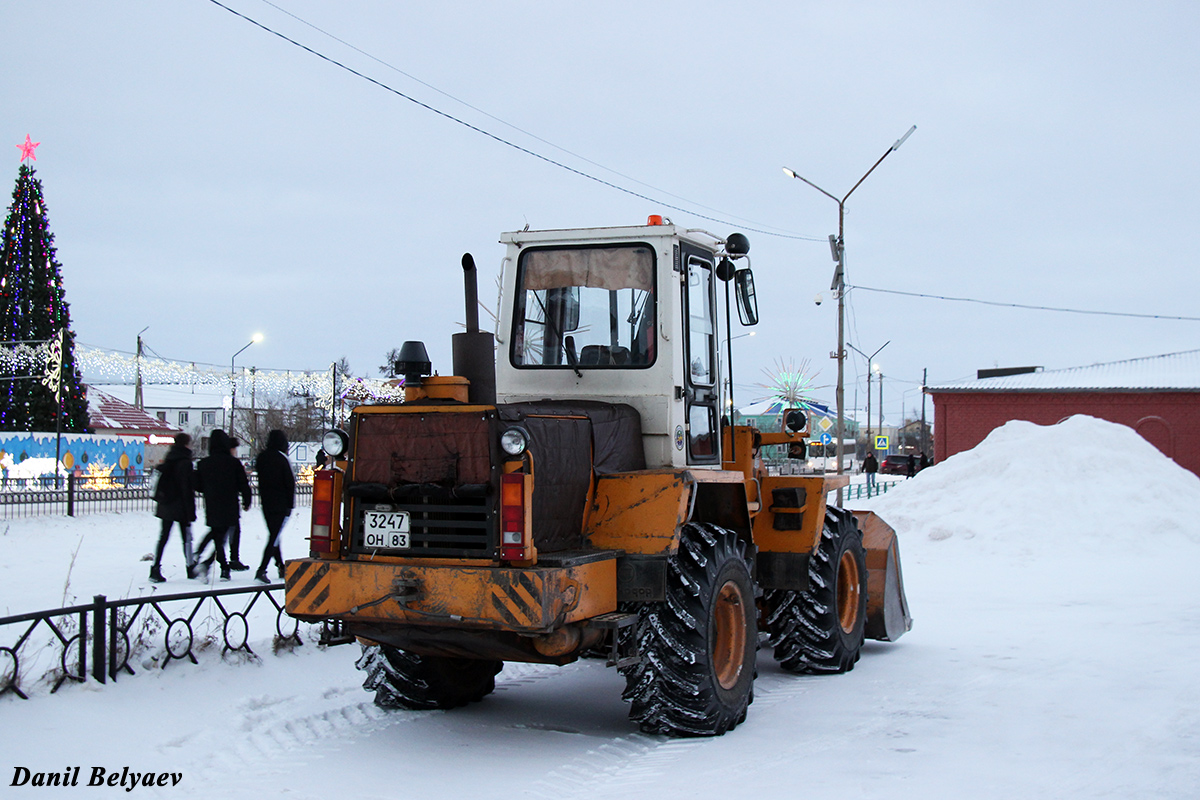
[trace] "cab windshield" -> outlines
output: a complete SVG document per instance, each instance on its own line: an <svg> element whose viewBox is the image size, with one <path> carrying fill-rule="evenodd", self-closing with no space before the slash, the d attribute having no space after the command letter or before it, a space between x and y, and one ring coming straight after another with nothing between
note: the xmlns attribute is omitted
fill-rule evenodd
<svg viewBox="0 0 1200 800"><path fill-rule="evenodd" d="M562 248L531 248L522 253L518 263L516 302L510 358L514 366L525 368L572 368L572 361L580 369L647 367L655 361L654 251L647 245L621 245Z"/></svg>

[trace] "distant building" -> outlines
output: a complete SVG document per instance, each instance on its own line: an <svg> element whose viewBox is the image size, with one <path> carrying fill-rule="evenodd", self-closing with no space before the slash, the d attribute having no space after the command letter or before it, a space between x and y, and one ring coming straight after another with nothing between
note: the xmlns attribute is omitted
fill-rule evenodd
<svg viewBox="0 0 1200 800"><path fill-rule="evenodd" d="M976 446L994 429L1011 420L1024 420L1040 424L1053 424L1078 413L1130 426L1169 457L1188 470L1200 476L1200 349L1177 353L1055 370L1034 367L981 371L976 379L926 388L933 399L935 415L935 457L937 461Z"/></svg>
<svg viewBox="0 0 1200 800"><path fill-rule="evenodd" d="M145 441L144 462L137 465L142 469L149 469L161 462L179 430L162 419L93 386L88 386L86 391L89 415L89 427L97 436L127 436L142 437Z"/></svg>
<svg viewBox="0 0 1200 800"><path fill-rule="evenodd" d="M144 386L143 391L144 412L175 430L188 433L193 439L193 453L198 456L206 454L209 435L214 428L227 429L229 394L209 387L163 386ZM134 402L135 387L131 385L103 385L95 388L131 406Z"/></svg>

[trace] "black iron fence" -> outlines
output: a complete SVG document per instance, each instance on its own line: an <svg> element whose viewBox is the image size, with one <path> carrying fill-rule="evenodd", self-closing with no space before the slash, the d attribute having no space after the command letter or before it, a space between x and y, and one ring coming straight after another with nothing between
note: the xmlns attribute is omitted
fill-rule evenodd
<svg viewBox="0 0 1200 800"><path fill-rule="evenodd" d="M114 476L70 474L56 478L52 476L26 479L7 478L0 485L0 519L54 515L76 516L80 514L153 510L155 506L152 496L155 480L153 473L134 473ZM296 505L311 505L312 485L297 483L296 488ZM255 505L258 497L257 476L252 473L249 477Z"/></svg>
<svg viewBox="0 0 1200 800"><path fill-rule="evenodd" d="M249 643L251 625L273 625L272 651L301 644L299 622L286 615L282 603L282 583L112 600L98 594L91 603L0 618L0 696L11 692L26 700L29 681L48 680L53 694L67 681L84 682L90 678L102 684L123 674L134 675L138 656L146 655L162 668L184 658L197 664L196 651L219 645L222 657L238 653L257 658ZM336 632L322 628L321 642L332 643ZM28 668L32 661L35 665L32 676Z"/></svg>

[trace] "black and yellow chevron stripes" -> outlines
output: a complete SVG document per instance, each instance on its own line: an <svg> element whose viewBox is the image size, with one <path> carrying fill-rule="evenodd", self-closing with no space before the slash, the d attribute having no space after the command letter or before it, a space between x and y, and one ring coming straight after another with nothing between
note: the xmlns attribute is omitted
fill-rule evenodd
<svg viewBox="0 0 1200 800"><path fill-rule="evenodd" d="M288 570L285 591L287 612L295 614L317 614L323 612L331 590L329 573L330 569L327 563L312 561L297 561L293 569Z"/></svg>
<svg viewBox="0 0 1200 800"><path fill-rule="evenodd" d="M500 576L504 579L490 586L492 605L501 619L515 627L530 627L542 624L543 610L539 599L542 594L541 580L526 573L505 573Z"/></svg>

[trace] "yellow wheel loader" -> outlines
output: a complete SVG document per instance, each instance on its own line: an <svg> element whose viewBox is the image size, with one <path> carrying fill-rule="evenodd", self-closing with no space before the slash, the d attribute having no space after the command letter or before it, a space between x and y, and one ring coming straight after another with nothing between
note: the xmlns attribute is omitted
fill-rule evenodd
<svg viewBox="0 0 1200 800"><path fill-rule="evenodd" d="M435 376L422 342L405 342L395 369L404 379L404 403L361 405L323 441L337 466L315 472L310 556L286 564L286 609L295 618L320 622L361 647L365 684L381 706L414 709L453 708L487 696L504 661L564 664L598 653L624 675L632 719L646 732L678 736L721 735L747 718L762 633L783 668L798 673L838 673L854 668L865 637L893 641L910 628L895 534L878 516L828 505L828 494L848 482L844 476L767 474L759 449L776 444L803 451L808 419L799 408L785 412L780 430L762 431L724 419L734 295L740 325L758 323L747 238L735 233L724 239L652 217L646 226L506 233L497 333L479 332L474 261L463 256L468 331L453 336L453 376Z"/></svg>

